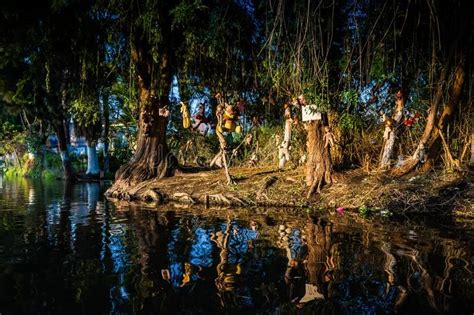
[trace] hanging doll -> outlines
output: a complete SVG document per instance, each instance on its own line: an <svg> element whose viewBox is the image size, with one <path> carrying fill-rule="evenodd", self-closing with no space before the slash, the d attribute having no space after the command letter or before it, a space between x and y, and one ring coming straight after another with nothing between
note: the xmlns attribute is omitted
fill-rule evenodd
<svg viewBox="0 0 474 315"><path fill-rule="evenodd" d="M324 129L325 134L324 134L323 138L325 145L326 148L333 147L335 142L334 139L334 135L331 131L330 127L329 126L325 126Z"/></svg>
<svg viewBox="0 0 474 315"><path fill-rule="evenodd" d="M183 121L182 121L184 130L189 128L191 123L190 118L190 113L188 108L184 102L180 102L181 107L180 110L182 114L182 117Z"/></svg>
<svg viewBox="0 0 474 315"><path fill-rule="evenodd" d="M223 125L222 127L223 131L240 133L241 132L241 128L237 123L239 116L238 111L231 105L226 105L225 110L223 114Z"/></svg>

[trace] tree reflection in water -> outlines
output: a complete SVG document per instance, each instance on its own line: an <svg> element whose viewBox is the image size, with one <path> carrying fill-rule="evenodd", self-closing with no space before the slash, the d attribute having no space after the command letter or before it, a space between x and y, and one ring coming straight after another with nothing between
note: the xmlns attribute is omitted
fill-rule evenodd
<svg viewBox="0 0 474 315"><path fill-rule="evenodd" d="M88 183L73 185L59 183L47 184L22 180L4 180L0 195L0 313L159 313L217 313L238 311L245 313L343 313L352 314L432 312L451 313L472 313L474 297L472 277L472 234L462 231L446 232L415 225L378 226L369 222L358 223L345 218L316 218L301 214L285 215L279 210L229 210L205 211L198 209L178 210L145 208L137 204L111 204L102 198L103 186L98 183Z"/></svg>

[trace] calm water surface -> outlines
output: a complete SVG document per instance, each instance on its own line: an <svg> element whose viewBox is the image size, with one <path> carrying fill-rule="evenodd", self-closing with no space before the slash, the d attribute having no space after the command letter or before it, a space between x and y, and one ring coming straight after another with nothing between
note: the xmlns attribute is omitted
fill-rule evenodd
<svg viewBox="0 0 474 315"><path fill-rule="evenodd" d="M269 314L336 314L437 313L474 314L473 231L469 228L428 227L424 224L367 222L357 223L345 216L317 217L282 209L205 209L168 206L157 209L107 202L102 196L105 186L98 183L67 185L61 182L47 183L0 177L0 314L151 314L210 314L214 313Z"/></svg>

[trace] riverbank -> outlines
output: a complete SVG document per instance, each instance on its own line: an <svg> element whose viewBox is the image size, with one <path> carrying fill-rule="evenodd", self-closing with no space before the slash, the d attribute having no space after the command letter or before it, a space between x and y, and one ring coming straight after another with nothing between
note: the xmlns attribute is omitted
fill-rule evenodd
<svg viewBox="0 0 474 315"><path fill-rule="evenodd" d="M236 184L231 186L227 186L223 170L209 170L189 169L172 177L159 180L149 180L125 192L109 191L105 194L111 199L120 199L161 203L172 201L181 203L214 205L247 206L304 207L327 209L343 208L343 211L358 212L362 215L380 214L389 216L393 213L404 215L422 214L453 215L474 218L473 171L447 173L435 172L400 178L392 177L384 173L367 173L360 169L334 174L334 185L323 189L321 193L309 200L305 198L307 188L304 182L304 167L282 171L277 170L272 166L255 168L237 167L230 170Z"/></svg>

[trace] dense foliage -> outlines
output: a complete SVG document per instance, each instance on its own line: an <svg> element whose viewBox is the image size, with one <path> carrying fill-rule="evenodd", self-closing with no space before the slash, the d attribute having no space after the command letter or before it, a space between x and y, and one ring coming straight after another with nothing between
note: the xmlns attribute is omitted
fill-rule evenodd
<svg viewBox="0 0 474 315"><path fill-rule="evenodd" d="M472 131L472 63L473 7L469 1L449 0L384 1L380 0L352 1L216 0L146 1L37 1L33 7L18 1L2 2L0 52L0 155L7 156L16 155L12 163L19 163L25 153L42 156L49 135L54 134L58 137L58 151L68 152L72 124L75 136L85 136L88 146L95 147L98 142L105 144L100 163L109 163L109 142L113 169L129 160L136 149L142 151L141 134L149 118L144 118L145 125L141 126L140 117L152 108L166 106L171 112L166 127L168 146L181 162L203 164L209 161L219 147L212 132L206 136L183 129L178 101L190 102L193 115L200 100L210 105L206 112L212 122L215 118L215 93L221 93L227 102L235 104L240 97L246 103L240 114L245 133L251 133L258 144L244 146L232 163L245 163L254 155L259 162L274 162L277 153L272 149L283 129L283 104L301 94L327 116L335 138L331 153L334 165L340 168L359 166L377 168L385 142L384 127L395 114L396 91L403 90L405 101L401 119L396 122L397 134L391 159L393 168L423 147L428 158L438 163L440 155L446 168L458 167L466 159ZM304 152L305 132L298 125L293 135L292 154L296 162Z"/></svg>

